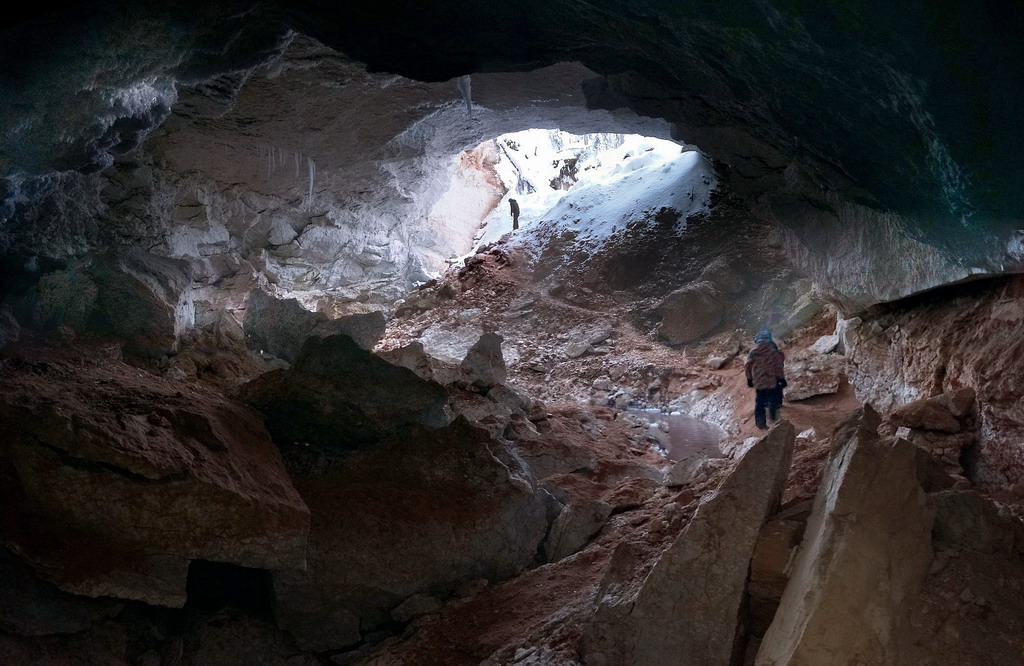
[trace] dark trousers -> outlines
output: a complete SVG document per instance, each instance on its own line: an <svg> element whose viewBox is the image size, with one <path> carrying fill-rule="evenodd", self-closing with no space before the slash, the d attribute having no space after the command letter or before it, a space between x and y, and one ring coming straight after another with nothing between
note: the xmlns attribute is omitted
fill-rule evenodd
<svg viewBox="0 0 1024 666"><path fill-rule="evenodd" d="M754 414L755 423L758 428L767 428L766 413L766 409L769 417L773 422L778 416L778 411L781 406L783 397L781 388L776 388L772 389L760 389L756 390Z"/></svg>

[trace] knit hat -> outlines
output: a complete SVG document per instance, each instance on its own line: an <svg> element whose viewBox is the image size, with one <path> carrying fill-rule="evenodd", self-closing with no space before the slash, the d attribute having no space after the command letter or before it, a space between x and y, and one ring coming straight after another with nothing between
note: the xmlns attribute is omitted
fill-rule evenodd
<svg viewBox="0 0 1024 666"><path fill-rule="evenodd" d="M770 330L767 328L762 328L753 338L755 344L763 342L772 342L772 336Z"/></svg>

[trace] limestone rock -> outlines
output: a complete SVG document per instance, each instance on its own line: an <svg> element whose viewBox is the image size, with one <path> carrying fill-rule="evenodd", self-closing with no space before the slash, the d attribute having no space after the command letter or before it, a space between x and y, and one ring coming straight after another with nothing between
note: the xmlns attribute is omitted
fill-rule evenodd
<svg viewBox="0 0 1024 666"><path fill-rule="evenodd" d="M876 435L874 417L837 427L835 438L837 449L829 459L797 559L777 613L760 646L755 663L759 665L813 665L856 662L874 664L895 663L895 640L910 603L927 573L932 556L931 537L933 515L916 477L915 449L901 440L882 440Z"/></svg>
<svg viewBox="0 0 1024 666"><path fill-rule="evenodd" d="M698 339L716 329L721 322L725 307L719 298L717 288L710 282L705 281L690 284L668 295L656 309L656 313L662 319L658 331L660 336L670 344L684 344Z"/></svg>
<svg viewBox="0 0 1024 666"><path fill-rule="evenodd" d="M736 639L737 619L744 596L750 562L762 523L777 503L788 472L794 444L794 427L786 421L779 421L770 432L743 456L734 470L716 491L704 497L688 526L664 552L638 590L630 588L623 583L624 573L613 562L598 594L599 604L592 622L585 630L584 653L587 664L626 665L718 665L731 663Z"/></svg>
<svg viewBox="0 0 1024 666"><path fill-rule="evenodd" d="M385 320L383 314L376 312L364 314L349 315L334 319L320 313L311 312L302 307L296 299L279 300L260 290L256 290L251 293L247 304L244 325L245 334L250 348L267 352L291 362L297 358L306 340L311 337L321 338L345 333L361 348L371 350L384 334Z"/></svg>
<svg viewBox="0 0 1024 666"><path fill-rule="evenodd" d="M547 562L555 562L579 551L606 523L611 513L612 507L607 502L590 500L571 502L562 511L551 527L545 549Z"/></svg>
<svg viewBox="0 0 1024 666"><path fill-rule="evenodd" d="M801 541L806 524L800 521L781 519L773 519L764 524L760 532L751 565L751 575L748 589L752 595L764 599L777 601L781 599L787 583L795 552Z"/></svg>
<svg viewBox="0 0 1024 666"><path fill-rule="evenodd" d="M724 292L733 295L741 293L746 287L746 281L742 275L724 258L720 258L711 262L704 270L701 275L701 279L712 283Z"/></svg>
<svg viewBox="0 0 1024 666"><path fill-rule="evenodd" d="M1014 537L1012 521L1000 516L990 500L975 492L967 490L948 490L931 495L936 511L934 530L934 538L937 545L987 553L1011 553L1014 547Z"/></svg>
<svg viewBox="0 0 1024 666"><path fill-rule="evenodd" d="M391 364L361 347L349 335L342 334L321 338L313 336L307 340L292 369L269 372L238 388L238 397L265 414L267 426L275 440L282 443L302 442L330 448L354 448L422 426L436 428L444 427L450 419L446 411L448 394L440 384L422 379L409 369Z"/></svg>
<svg viewBox="0 0 1024 666"><path fill-rule="evenodd" d="M479 339L468 351L459 368L468 376L468 380L477 388L488 389L505 382L507 375L507 371L501 349L502 337L494 333L484 333Z"/></svg>
<svg viewBox="0 0 1024 666"><path fill-rule="evenodd" d="M381 352L379 356L390 363L412 370L415 374L423 379L436 382L444 386L451 385L462 377L458 365L447 362L427 353L421 342L416 341L402 347Z"/></svg>
<svg viewBox="0 0 1024 666"><path fill-rule="evenodd" d="M814 352L820 354L828 354L836 350L840 344L840 339L838 335L825 335L827 336L822 336L811 345L809 349Z"/></svg>
<svg viewBox="0 0 1024 666"><path fill-rule="evenodd" d="M155 358L176 351L178 337L194 325L194 308L190 292L191 274L188 262L156 256L140 249L105 253L94 261L90 273L97 290L97 304L119 337L124 340L126 353L149 358Z"/></svg>
<svg viewBox="0 0 1024 666"><path fill-rule="evenodd" d="M785 372L788 385L784 392L787 401L795 402L819 395L832 394L838 392L845 369L845 363L842 356L812 352L798 354L786 361Z"/></svg>
<svg viewBox="0 0 1024 666"><path fill-rule="evenodd" d="M684 486L692 482L708 458L703 455L695 455L676 462L669 468L665 472L664 481L664 485L672 487Z"/></svg>
<svg viewBox="0 0 1024 666"><path fill-rule="evenodd" d="M895 410L887 419L894 425L917 429L935 431L946 433L955 433L962 430L962 425L946 408L937 401L932 399L925 399L909 403Z"/></svg>
<svg viewBox="0 0 1024 666"><path fill-rule="evenodd" d="M27 359L0 372L0 419L6 426L0 446L0 485L2 489L0 538L60 589L86 596L109 596L174 607L183 605L189 560L202 559L265 568L302 565L309 515L283 467L281 457L256 414L213 393L139 372L136 368L110 360L32 362Z"/></svg>
<svg viewBox="0 0 1024 666"><path fill-rule="evenodd" d="M319 650L340 647L352 639L351 631L340 638L331 634L339 616L357 618L364 632L390 620L391 609L414 594L446 595L461 584L482 578L494 581L512 576L532 561L548 526L543 496L533 489L531 472L505 444L461 419L440 430L421 429L352 454L326 469L305 473L298 457L290 462L297 475L296 486L312 511L307 569L275 572L274 583L278 622L295 635L299 645ZM302 457L302 449L293 449L289 455Z"/></svg>

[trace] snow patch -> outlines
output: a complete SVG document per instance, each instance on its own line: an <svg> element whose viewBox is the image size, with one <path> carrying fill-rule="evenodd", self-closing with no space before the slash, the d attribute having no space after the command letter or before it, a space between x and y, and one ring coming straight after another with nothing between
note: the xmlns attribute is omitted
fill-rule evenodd
<svg viewBox="0 0 1024 666"><path fill-rule="evenodd" d="M499 157L494 169L509 191L484 219L478 238L478 247L494 242L513 230L509 199L516 199L520 208L519 229L512 242L529 251L543 248L549 239L571 235L575 246L590 253L598 251L615 234L639 231L659 222L670 221L678 234L684 231L688 216L708 211L709 196L717 185L711 164L701 154L670 141L636 135L614 134L573 135L556 130L528 130L499 136L495 141Z"/></svg>

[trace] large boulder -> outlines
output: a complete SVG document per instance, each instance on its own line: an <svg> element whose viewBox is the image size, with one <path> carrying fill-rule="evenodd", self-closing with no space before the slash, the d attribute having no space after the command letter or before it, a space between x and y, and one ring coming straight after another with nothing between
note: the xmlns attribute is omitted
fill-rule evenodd
<svg viewBox="0 0 1024 666"><path fill-rule="evenodd" d="M293 633L299 645L316 651L337 648L359 641L361 633L391 620L391 613L413 594L447 597L461 583L482 578L497 581L518 573L533 560L547 529L546 509L542 494L535 491L530 471L507 445L462 419L441 430L421 429L348 456L326 470L297 471L297 488L311 508L312 516L307 568L278 571L273 578L279 624ZM293 469L303 468L296 459Z"/></svg>
<svg viewBox="0 0 1024 666"><path fill-rule="evenodd" d="M766 436L751 447L718 489L704 497L688 526L665 551L637 590L616 579L616 568L612 568L602 583L594 619L585 631L584 651L587 664L652 666L667 665L719 665L732 663L737 642L737 620L743 603L750 564L761 526L778 502L788 472L796 433L789 421L779 421Z"/></svg>
<svg viewBox="0 0 1024 666"><path fill-rule="evenodd" d="M551 527L545 549L546 559L550 562L554 562L574 554L584 547L587 543L606 523L612 511L612 505L602 500L586 500L571 502L563 508Z"/></svg>
<svg viewBox="0 0 1024 666"><path fill-rule="evenodd" d="M261 568L302 566L309 514L286 473L280 455L256 414L214 393L152 376L114 360L44 361L9 359L0 375L0 419L6 429L0 444L0 540L63 590L86 596L109 596L174 607L185 604L189 560L201 559Z"/></svg>
<svg viewBox="0 0 1024 666"><path fill-rule="evenodd" d="M176 351L178 337L194 325L194 307L190 293L191 277L190 267L186 261L162 257L137 249L106 252L95 259L90 270L90 277L95 285L97 306L118 337L125 341L125 351L133 355L148 358L156 358Z"/></svg>
<svg viewBox="0 0 1024 666"><path fill-rule="evenodd" d="M669 294L656 309L656 313L661 319L658 334L670 344L683 344L694 341L715 330L721 322L725 308L718 289L712 282L702 281L685 286Z"/></svg>
<svg viewBox="0 0 1024 666"><path fill-rule="evenodd" d="M866 405L862 419L841 425L834 436L837 447L828 461L792 574L774 619L761 644L756 659L757 665L886 664L896 663L897 637L918 589L929 570L932 558L931 535L934 516L916 476L915 448L905 441L881 439L876 432L877 418Z"/></svg>
<svg viewBox="0 0 1024 666"><path fill-rule="evenodd" d="M310 337L327 337L339 334L347 334L360 348L371 350L384 334L386 320L381 312L350 315L332 319L323 314L308 311L295 299L277 299L260 290L254 290L247 301L244 323L244 332L250 348L272 354L289 362L293 362L297 359L304 343Z"/></svg>
<svg viewBox="0 0 1024 666"><path fill-rule="evenodd" d="M239 397L265 414L267 426L275 440L281 443L301 442L329 448L353 448L406 432L417 426L439 428L449 424L450 418L447 410L448 394L441 385L421 378L409 369L394 365L366 350L345 333L322 338L313 336L307 339L292 368L269 372L238 388Z"/></svg>
<svg viewBox="0 0 1024 666"><path fill-rule="evenodd" d="M483 390L487 390L505 382L507 377L506 365L503 357L501 344L504 338L495 333L484 333L468 351L461 363L460 367L474 387Z"/></svg>

